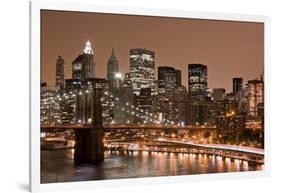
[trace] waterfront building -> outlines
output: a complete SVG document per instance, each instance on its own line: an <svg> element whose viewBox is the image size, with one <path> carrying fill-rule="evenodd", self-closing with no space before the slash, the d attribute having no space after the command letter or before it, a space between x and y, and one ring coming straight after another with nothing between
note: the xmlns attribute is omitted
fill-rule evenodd
<svg viewBox="0 0 281 193"><path fill-rule="evenodd" d="M61 90L65 89L64 88L65 82L64 78L65 80L64 75L64 67L65 63L63 58L60 56L59 55L56 63L56 77L55 86L59 88Z"/></svg>
<svg viewBox="0 0 281 193"><path fill-rule="evenodd" d="M207 66L202 64L189 64L188 67L188 77L189 93L191 97L196 97L200 96L205 97L207 93L208 84L207 73Z"/></svg>
<svg viewBox="0 0 281 193"><path fill-rule="evenodd" d="M188 116L187 124L190 125L204 125L206 118L206 110L207 110L205 105L199 100L195 100L194 98L190 98L187 105L187 118Z"/></svg>
<svg viewBox="0 0 281 193"><path fill-rule="evenodd" d="M239 113L239 106L237 101L236 100L232 100L224 99L226 100L216 102L216 125L220 133L222 143L230 142L233 143L238 143L240 135L241 135L245 128L245 115Z"/></svg>
<svg viewBox="0 0 281 193"><path fill-rule="evenodd" d="M188 125L211 125L215 123L215 106L213 100L210 99L212 98L198 98L190 97L187 104L187 108L188 120L187 118Z"/></svg>
<svg viewBox="0 0 281 193"><path fill-rule="evenodd" d="M137 96L140 95L140 92L142 88L150 88L151 90L151 95L153 95L157 94L157 88L155 78L155 53L152 51L144 49L140 49L136 48L137 49L130 49L130 78L132 82L134 94Z"/></svg>

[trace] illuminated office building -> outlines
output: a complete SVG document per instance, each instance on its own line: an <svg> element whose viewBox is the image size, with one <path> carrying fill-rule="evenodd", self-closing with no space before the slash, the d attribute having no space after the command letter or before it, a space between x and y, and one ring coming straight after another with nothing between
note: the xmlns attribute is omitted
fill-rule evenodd
<svg viewBox="0 0 281 193"><path fill-rule="evenodd" d="M79 79L84 80L88 78L94 78L95 76L95 71L94 54L93 49L92 49L90 41L87 41L84 50L82 54L81 54L73 61L72 66L72 78L75 79Z"/></svg>
<svg viewBox="0 0 281 193"><path fill-rule="evenodd" d="M248 83L248 114L252 116L258 116L258 110L259 104L263 104L264 102L264 83L262 77L261 79L249 80Z"/></svg>
<svg viewBox="0 0 281 193"><path fill-rule="evenodd" d="M155 80L155 56L154 52L149 50L143 49L131 49L130 52L130 78L132 82L134 94L136 95L140 95L140 90L146 88L150 88L151 90L151 95L153 95L157 94L157 88Z"/></svg>
<svg viewBox="0 0 281 193"><path fill-rule="evenodd" d="M132 83L129 76L129 73L126 73L125 76L124 80L120 83L120 87L119 87L117 92L115 92L115 95L113 99L114 100L113 113L113 124L133 124L134 122L133 116L130 110L130 113L127 112L128 109L132 109L131 107L134 103L134 97Z"/></svg>
<svg viewBox="0 0 281 193"><path fill-rule="evenodd" d="M61 122L61 110L60 105L61 101L61 97L57 87L53 87L43 86L45 87L41 87L41 91L40 108L40 121L42 125L51 125L60 124Z"/></svg>
<svg viewBox="0 0 281 193"><path fill-rule="evenodd" d="M166 66L160 66L162 67L158 67L158 92L161 94L167 94L167 95L172 93L177 86L178 86L177 83L179 80L180 72L179 70L175 70L175 68Z"/></svg>
<svg viewBox="0 0 281 193"><path fill-rule="evenodd" d="M189 64L188 67L188 77L189 93L191 97L196 97L201 96L205 97L207 94L208 83L207 74L207 66L202 64Z"/></svg>
<svg viewBox="0 0 281 193"><path fill-rule="evenodd" d="M239 106L237 101L225 99L226 100L221 101L217 101L216 106L216 125L220 134L221 138L220 138L222 143L226 143L230 141L238 143L241 134L245 128L245 116L239 113Z"/></svg>

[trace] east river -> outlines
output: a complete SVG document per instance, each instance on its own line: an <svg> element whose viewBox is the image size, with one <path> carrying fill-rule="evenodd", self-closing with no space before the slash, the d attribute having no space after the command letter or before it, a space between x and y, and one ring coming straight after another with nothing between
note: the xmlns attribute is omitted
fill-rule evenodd
<svg viewBox="0 0 281 193"><path fill-rule="evenodd" d="M78 167L74 165L73 157L74 153L74 149L63 149L61 150L55 150L51 151L41 150L41 183L67 182L97 180L133 178L140 177L166 176L181 175L215 173L228 172L236 172L262 170L262 166L238 160L231 160L227 157L224 161L222 157L202 155L174 153L163 153L139 151L133 152L113 152L105 151L105 161L96 166L84 165Z"/></svg>

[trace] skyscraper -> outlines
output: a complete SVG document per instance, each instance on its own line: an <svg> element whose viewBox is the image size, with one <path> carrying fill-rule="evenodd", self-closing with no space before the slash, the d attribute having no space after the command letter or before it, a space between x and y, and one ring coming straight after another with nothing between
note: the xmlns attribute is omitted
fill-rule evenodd
<svg viewBox="0 0 281 193"><path fill-rule="evenodd" d="M84 80L90 78L94 78L95 76L95 71L94 54L93 49L92 49L90 41L88 40L86 43L83 53L81 54L73 61L72 66L72 78L75 79L79 79Z"/></svg>
<svg viewBox="0 0 281 193"><path fill-rule="evenodd" d="M181 81L181 71L169 66L162 66L158 67L158 90L159 94L155 103L156 112L160 114L163 119L171 120L172 121L177 121L182 120L179 122L185 122L185 120L182 115L183 114L178 111L184 112L183 108L185 108L185 102L182 102L181 97L184 97L184 89L180 87Z"/></svg>
<svg viewBox="0 0 281 193"><path fill-rule="evenodd" d="M124 80L122 81L114 99L113 115L113 119L115 124L124 124L124 123L128 124L132 124L134 120L133 117L133 115L129 113L127 113L127 109L130 103L131 106L134 102L134 97L132 83L129 77L129 73L126 73L125 76ZM119 98L118 99L118 100L115 99ZM131 107L130 105L129 109Z"/></svg>
<svg viewBox="0 0 281 193"><path fill-rule="evenodd" d="M40 96L41 94L40 107L40 118L41 124L54 124L61 123L61 113L60 102L61 104L60 97L60 93L57 89L57 87L42 86L41 89Z"/></svg>
<svg viewBox="0 0 281 193"><path fill-rule="evenodd" d="M177 87L182 86L181 75L181 70L177 70L176 68L175 72L176 70L176 83Z"/></svg>
<svg viewBox="0 0 281 193"><path fill-rule="evenodd" d="M208 83L207 74L207 66L202 64L189 64L188 67L188 77L189 93L191 97L204 96L206 96L207 92L207 85L208 87L207 81Z"/></svg>
<svg viewBox="0 0 281 193"><path fill-rule="evenodd" d="M224 100L218 101L216 103L216 126L221 135L221 141L222 143L226 143L230 141L238 141L240 135L243 131L245 127L245 116L240 114L239 112L239 108L238 101L225 99Z"/></svg>
<svg viewBox="0 0 281 193"><path fill-rule="evenodd" d="M151 95L155 95L157 92L155 81L155 55L153 51L151 51L144 49L131 49L130 52L130 78L132 82L134 94L139 96L141 88L150 88L151 90Z"/></svg>
<svg viewBox="0 0 281 193"><path fill-rule="evenodd" d="M174 120L178 123L181 124L186 124L187 122L187 108L188 96L187 91L185 86L178 86L175 90L174 98L175 108L176 115Z"/></svg>
<svg viewBox="0 0 281 193"><path fill-rule="evenodd" d="M256 116L258 115L258 109L259 105L264 103L264 83L262 79L256 79L252 80L249 80L248 83L248 111L249 115Z"/></svg>
<svg viewBox="0 0 281 193"><path fill-rule="evenodd" d="M233 94L236 95L238 91L242 89L243 87L243 79L240 77L235 77L237 78L233 78Z"/></svg>
<svg viewBox="0 0 281 193"><path fill-rule="evenodd" d="M66 79L65 82L65 93L63 93L67 95L63 95L61 103L61 112L62 110L61 119L63 124L67 124L72 123L70 124L76 123L76 97L82 89L83 87L81 80L77 79Z"/></svg>
<svg viewBox="0 0 281 193"><path fill-rule="evenodd" d="M121 111L120 109L120 105L118 104L116 104L120 102L120 100L116 101L115 99L119 98L118 99L123 97L124 96L120 96L120 91L121 93L120 86L122 79L121 73L119 73L119 69L118 62L117 58L116 58L114 49L112 49L112 51L107 63L107 76L108 84L109 90L108 88L109 94L108 100L109 106L109 113L111 118L110 123L111 124L113 124L120 123L120 119L123 121L125 118L125 116L119 116L123 118L117 119L118 115L124 111Z"/></svg>
<svg viewBox="0 0 281 193"><path fill-rule="evenodd" d="M110 57L109 58L107 65L107 79L108 79L110 83L114 82L116 74L116 73L120 72L119 71L118 61L115 55L114 49L112 49L112 52Z"/></svg>
<svg viewBox="0 0 281 193"><path fill-rule="evenodd" d="M172 67L165 66L161 66L159 67L158 68L158 89L159 93L164 94L164 93L168 94L168 93L173 91L176 88L177 84L177 75L176 70Z"/></svg>
<svg viewBox="0 0 281 193"><path fill-rule="evenodd" d="M137 107L147 115L151 113L152 113L153 97L151 93L151 88L141 88L139 96L138 94L135 99L136 101L135 103ZM142 123L145 124L153 121L151 120L147 119ZM135 118L138 120L135 122L140 123L140 120L143 120L139 118ZM148 118L148 116L146 117Z"/></svg>
<svg viewBox="0 0 281 193"><path fill-rule="evenodd" d="M65 65L64 59L60 56L59 55L56 63L56 81L55 85L57 88L58 86L60 90L63 89L64 89L65 82L63 81L65 81L64 78L64 63Z"/></svg>

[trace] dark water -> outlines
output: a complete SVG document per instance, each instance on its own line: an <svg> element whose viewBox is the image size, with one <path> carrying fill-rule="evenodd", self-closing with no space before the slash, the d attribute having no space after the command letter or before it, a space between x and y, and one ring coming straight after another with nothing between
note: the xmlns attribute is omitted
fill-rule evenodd
<svg viewBox="0 0 281 193"><path fill-rule="evenodd" d="M118 152L114 153L106 152L104 162L99 165L94 167L85 165L85 166L74 167L73 158L74 150L69 149L67 150L41 151L41 183L64 182L83 181L96 180L129 178L142 177L165 176L178 175L199 174L214 173L248 171L261 170L263 166L257 165L251 165L246 162L237 160L231 161L229 158L224 160L220 157L189 154L162 153L150 152L146 152L122 153Z"/></svg>

